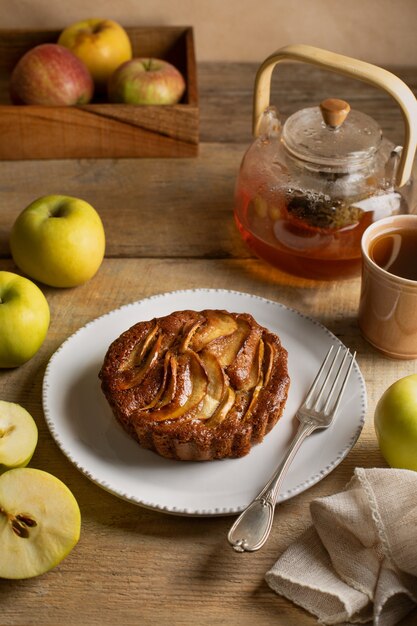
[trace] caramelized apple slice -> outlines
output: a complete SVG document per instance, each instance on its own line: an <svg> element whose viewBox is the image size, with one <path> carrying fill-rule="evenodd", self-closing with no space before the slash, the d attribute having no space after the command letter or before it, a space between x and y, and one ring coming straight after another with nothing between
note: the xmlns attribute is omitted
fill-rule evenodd
<svg viewBox="0 0 417 626"><path fill-rule="evenodd" d="M190 344L191 349L198 352L211 342L216 339L230 335L235 332L237 328L237 324L233 317L225 312L219 311L207 311L206 316L207 321L194 335Z"/></svg>
<svg viewBox="0 0 417 626"><path fill-rule="evenodd" d="M265 352L266 354L264 364L263 364L265 372L263 376L263 383L266 387L268 385L271 375L275 358L276 350L276 346L268 341L266 341L265 344L266 349Z"/></svg>
<svg viewBox="0 0 417 626"><path fill-rule="evenodd" d="M155 407L156 405L161 406L168 403L172 398L175 392L176 382L176 362L172 357L171 353L168 350L165 354L164 361L162 381L158 391L150 403L145 406L141 407L141 410L149 409Z"/></svg>
<svg viewBox="0 0 417 626"><path fill-rule="evenodd" d="M131 352L127 358L122 364L119 369L119 371L123 371L134 368L141 363L146 353L154 340L159 328L156 322L154 326L145 336L142 341L139 342Z"/></svg>
<svg viewBox="0 0 417 626"><path fill-rule="evenodd" d="M247 390L253 388L257 383L259 377L259 373L263 357L263 345L261 346L261 330L251 330L244 340L235 358L231 364L227 369L227 373L231 381L234 388L240 390Z"/></svg>
<svg viewBox="0 0 417 626"><path fill-rule="evenodd" d="M235 401L236 394L232 388L228 386L225 391L224 395L215 412L209 420L205 422L205 425L209 427L215 427L223 422L230 410L233 406Z"/></svg>
<svg viewBox="0 0 417 626"><path fill-rule="evenodd" d="M158 421L176 419L196 408L200 403L206 394L208 382L207 376L200 361L192 351L188 352L177 357L173 356L172 359L177 360L177 366L178 370L176 388L175 394L169 403L159 408L154 409L149 417L153 420ZM137 414L139 418L143 412L141 409Z"/></svg>
<svg viewBox="0 0 417 626"><path fill-rule="evenodd" d="M148 372L155 366L159 359L162 341L162 336L160 335L155 341L144 362L140 366L125 372L124 371L118 384L119 389L129 389L140 384Z"/></svg>
<svg viewBox="0 0 417 626"><path fill-rule="evenodd" d="M221 367L226 368L233 362L242 346L250 333L250 327L246 320L240 318L238 321L236 330L231 334L218 339L210 344L209 349L218 359Z"/></svg>
<svg viewBox="0 0 417 626"><path fill-rule="evenodd" d="M198 414L198 418L204 420L210 418L218 406L224 395L225 389L227 384L224 372L215 356L204 349L199 356L208 379L207 390L202 406Z"/></svg>
<svg viewBox="0 0 417 626"><path fill-rule="evenodd" d="M266 344L266 362L261 363L260 374L258 382L253 391L250 403L243 417L243 421L247 420L252 414L260 393L261 389L267 385L269 381L271 375L275 352L275 346L267 341ZM264 373L262 369L266 368Z"/></svg>
<svg viewBox="0 0 417 626"><path fill-rule="evenodd" d="M264 347L264 343L261 338L258 343L256 356L252 361L250 369L242 387L243 390L249 390L256 386L262 373L262 367L264 359L265 348Z"/></svg>
<svg viewBox="0 0 417 626"><path fill-rule="evenodd" d="M191 327L186 333L181 343L179 350L180 352L184 352L188 350L190 342L198 328L202 325L202 320L199 320L191 326Z"/></svg>

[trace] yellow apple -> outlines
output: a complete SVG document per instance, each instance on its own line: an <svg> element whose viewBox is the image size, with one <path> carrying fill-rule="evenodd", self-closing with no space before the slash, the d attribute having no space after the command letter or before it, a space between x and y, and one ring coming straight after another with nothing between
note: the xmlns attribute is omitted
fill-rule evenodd
<svg viewBox="0 0 417 626"><path fill-rule="evenodd" d="M46 336L49 327L50 315L48 303L41 290L31 281L14 273L4 271L0 271L0 368L7 368L18 367L30 359L38 351Z"/></svg>
<svg viewBox="0 0 417 626"><path fill-rule="evenodd" d="M44 471L31 468L10 469L0 476L0 577L10 579L25 579L42 574L59 564L77 543L80 535L81 517L77 501L67 486L54 476Z"/></svg>
<svg viewBox="0 0 417 626"><path fill-rule="evenodd" d="M21 406L17 404L0 400L0 474L9 469L19 467L24 467L30 462L37 444L38 438L38 430L35 422L31 415Z"/></svg>
<svg viewBox="0 0 417 626"><path fill-rule="evenodd" d="M375 429L380 449L387 463L392 467L407 469L417 471L417 373L399 379L388 388L381 397L376 406L374 418Z"/></svg>
<svg viewBox="0 0 417 626"><path fill-rule="evenodd" d="M56 287L74 287L87 281L97 272L103 259L105 248L105 235L101 219L95 209L84 200L68 196L52 195L42 197L30 204L17 218L13 226L10 238L10 246L13 258L16 264L25 274L45 284Z"/></svg>
<svg viewBox="0 0 417 626"><path fill-rule="evenodd" d="M78 58L82 60L89 70L98 89L102 90L106 87L108 79L119 66L132 58L132 48L130 40L124 28L115 21L97 18L93 18L74 23L63 30L58 39L58 43L72 51Z"/></svg>

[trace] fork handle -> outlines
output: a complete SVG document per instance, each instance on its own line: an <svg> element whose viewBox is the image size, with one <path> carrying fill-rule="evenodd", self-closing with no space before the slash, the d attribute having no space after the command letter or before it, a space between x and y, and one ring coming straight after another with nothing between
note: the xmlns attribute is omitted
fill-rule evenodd
<svg viewBox="0 0 417 626"><path fill-rule="evenodd" d="M228 534L228 541L236 552L255 551L261 548L267 540L272 526L276 501L281 484L294 457L304 439L316 429L315 425L308 423L301 423L284 457L271 478L262 490L240 515L231 528Z"/></svg>

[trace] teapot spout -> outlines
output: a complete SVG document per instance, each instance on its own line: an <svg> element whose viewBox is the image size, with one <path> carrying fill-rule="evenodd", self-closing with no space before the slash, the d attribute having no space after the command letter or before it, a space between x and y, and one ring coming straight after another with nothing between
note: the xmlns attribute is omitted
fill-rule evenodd
<svg viewBox="0 0 417 626"><path fill-rule="evenodd" d="M259 135L265 135L270 138L274 138L278 137L281 133L282 125L279 116L278 112L275 106L270 106L266 108L261 117L259 125Z"/></svg>

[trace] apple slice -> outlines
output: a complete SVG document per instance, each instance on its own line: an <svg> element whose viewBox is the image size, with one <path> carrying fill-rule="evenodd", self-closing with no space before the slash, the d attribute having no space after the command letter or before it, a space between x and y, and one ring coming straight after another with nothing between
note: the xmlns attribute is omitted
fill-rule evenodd
<svg viewBox="0 0 417 626"><path fill-rule="evenodd" d="M223 397L216 410L212 416L205 424L207 426L213 428L217 426L222 422L223 422L229 412L235 403L236 395L234 391L231 387L227 387Z"/></svg>
<svg viewBox="0 0 417 626"><path fill-rule="evenodd" d="M200 361L194 353L190 351L177 357L172 357L177 363L176 387L174 395L169 403L152 411L151 420L160 421L178 418L197 407L206 393L208 382L206 373L203 368ZM143 411L140 410L136 412L139 419Z"/></svg>
<svg viewBox="0 0 417 626"><path fill-rule="evenodd" d="M194 351L198 352L208 344L216 339L230 335L235 332L237 328L237 324L233 317L226 313L221 311L207 311L206 315L207 321L193 336L190 346Z"/></svg>
<svg viewBox="0 0 417 626"><path fill-rule="evenodd" d="M169 402L172 398L175 392L176 384L176 362L169 350L165 353L162 378L161 384L154 397L146 406L142 406L140 410L147 410L156 406L160 407Z"/></svg>
<svg viewBox="0 0 417 626"><path fill-rule="evenodd" d="M28 578L42 574L59 564L78 542L80 533L81 519L79 507L73 495L63 482L50 474L41 470L30 468L17 468L0 475L0 552L2 556L0 560L0 578L19 579Z"/></svg>
<svg viewBox="0 0 417 626"><path fill-rule="evenodd" d="M236 356L227 369L227 373L235 389L240 390L246 390L255 386L258 380L260 367L259 362L260 357L263 357L263 347L260 346L261 338L261 329L252 330L247 334L236 355Z"/></svg>
<svg viewBox="0 0 417 626"><path fill-rule="evenodd" d="M208 380L207 389L201 409L200 409L197 417L200 419L209 419L217 408L224 395L227 382L224 372L217 358L207 350L203 350L199 356Z"/></svg>
<svg viewBox="0 0 417 626"><path fill-rule="evenodd" d="M36 424L32 417L24 408L17 404L0 400L0 473L12 468L23 467L27 465L31 459L37 444L38 436L38 432Z"/></svg>
<svg viewBox="0 0 417 626"><path fill-rule="evenodd" d="M154 325L154 326L134 348L120 367L118 371L124 371L133 368L141 363L146 353L154 339L159 329L158 323Z"/></svg>
<svg viewBox="0 0 417 626"><path fill-rule="evenodd" d="M193 324L186 332L180 346L179 350L180 352L184 352L188 350L189 348L190 343L194 335L197 330L202 324L202 320L199 320Z"/></svg>
<svg viewBox="0 0 417 626"><path fill-rule="evenodd" d="M269 382L275 357L275 351L276 349L274 345L267 341L266 341L263 352L266 354L265 361L260 363L260 372L259 379L255 387L253 388L251 400L247 409L242 419L244 421L250 418L257 403L259 394L262 388L267 386ZM265 368L265 374L262 369L262 368Z"/></svg>
<svg viewBox="0 0 417 626"><path fill-rule="evenodd" d="M123 372L118 384L118 389L129 389L140 384L151 369L155 367L159 359L162 341L162 336L159 335L148 352L145 359L139 366Z"/></svg>
<svg viewBox="0 0 417 626"><path fill-rule="evenodd" d="M221 338L209 345L210 352L216 355L222 367L227 368L234 360L250 334L250 327L247 321L243 319L238 319L235 331L228 335Z"/></svg>
<svg viewBox="0 0 417 626"><path fill-rule="evenodd" d="M265 371L263 383L266 387L269 383L277 350L274 344L271 343L267 340L265 343L266 353L264 365Z"/></svg>

